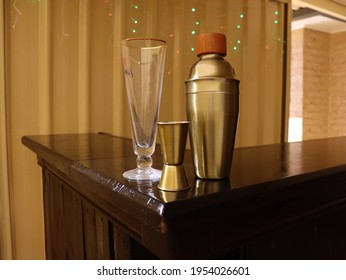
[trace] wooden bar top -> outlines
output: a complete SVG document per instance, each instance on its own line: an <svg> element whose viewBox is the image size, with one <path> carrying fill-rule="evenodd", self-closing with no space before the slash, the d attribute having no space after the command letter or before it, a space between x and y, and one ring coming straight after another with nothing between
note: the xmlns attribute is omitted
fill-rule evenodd
<svg viewBox="0 0 346 280"><path fill-rule="evenodd" d="M161 258L188 258L197 254L208 256L222 253L261 235L291 227L309 220L335 208L340 207L346 202L346 137L342 137L235 149L230 177L225 180L202 180L195 178L190 151L186 152L184 164L191 189L179 192L161 192L157 187L158 182L141 182L129 181L122 177L123 172L136 166L136 158L133 152L131 140L107 135L109 134L83 134L23 136L22 143L37 154L41 165L48 168L69 182L76 191L122 225L149 250ZM155 168L162 168L161 146L157 145L153 158ZM198 249L203 242L208 242Z"/></svg>

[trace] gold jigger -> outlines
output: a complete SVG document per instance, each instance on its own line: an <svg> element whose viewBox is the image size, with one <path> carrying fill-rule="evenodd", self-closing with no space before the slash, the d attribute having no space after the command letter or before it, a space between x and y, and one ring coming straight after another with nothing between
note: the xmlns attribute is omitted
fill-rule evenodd
<svg viewBox="0 0 346 280"><path fill-rule="evenodd" d="M183 165L189 122L187 121L177 121L173 122L158 122L158 130L160 139L164 165L160 181L158 188L165 191L179 191L188 189L190 187L187 180L185 170Z"/></svg>

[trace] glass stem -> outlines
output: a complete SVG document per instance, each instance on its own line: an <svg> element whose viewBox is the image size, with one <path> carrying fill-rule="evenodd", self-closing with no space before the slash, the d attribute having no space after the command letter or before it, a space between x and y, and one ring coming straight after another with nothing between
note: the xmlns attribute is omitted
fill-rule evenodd
<svg viewBox="0 0 346 280"><path fill-rule="evenodd" d="M152 165L152 160L151 156L137 156L137 167L140 169L149 169Z"/></svg>

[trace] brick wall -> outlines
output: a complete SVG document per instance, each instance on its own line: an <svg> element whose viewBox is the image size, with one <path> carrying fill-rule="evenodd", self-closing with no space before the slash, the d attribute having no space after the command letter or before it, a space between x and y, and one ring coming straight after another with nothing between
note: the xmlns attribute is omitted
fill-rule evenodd
<svg viewBox="0 0 346 280"><path fill-rule="evenodd" d="M332 34L306 29L292 31L292 54L291 77L291 92L290 117L302 117L303 121L302 136L303 140L313 139L346 135L346 32Z"/></svg>
<svg viewBox="0 0 346 280"><path fill-rule="evenodd" d="M303 89L303 48L304 30L300 29L292 32L291 39L292 44L291 49L291 86L290 93L291 91L290 100L290 117L295 118L302 118L302 113L303 105L302 107Z"/></svg>
<svg viewBox="0 0 346 280"><path fill-rule="evenodd" d="M304 29L304 44L303 57L304 61L303 74L303 140L321 138L327 137L328 129L328 113L329 79L329 66L330 44L330 34L308 29Z"/></svg>
<svg viewBox="0 0 346 280"><path fill-rule="evenodd" d="M331 50L330 67L330 76L329 99L329 128L328 132L330 137L337 136L342 136L346 135L346 31L341 33L336 33L331 36L331 42L330 46Z"/></svg>

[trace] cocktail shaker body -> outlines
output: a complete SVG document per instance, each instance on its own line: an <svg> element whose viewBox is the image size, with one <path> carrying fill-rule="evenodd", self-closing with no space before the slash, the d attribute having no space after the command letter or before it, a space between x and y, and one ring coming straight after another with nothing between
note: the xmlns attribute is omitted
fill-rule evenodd
<svg viewBox="0 0 346 280"><path fill-rule="evenodd" d="M200 60L192 66L190 73L189 78L186 82L187 117L190 122L189 133L194 166L196 176L203 179L219 179L229 177L231 166L238 120L239 106L239 80L235 79L235 74L232 66L222 57L226 54L220 53L199 54Z"/></svg>

